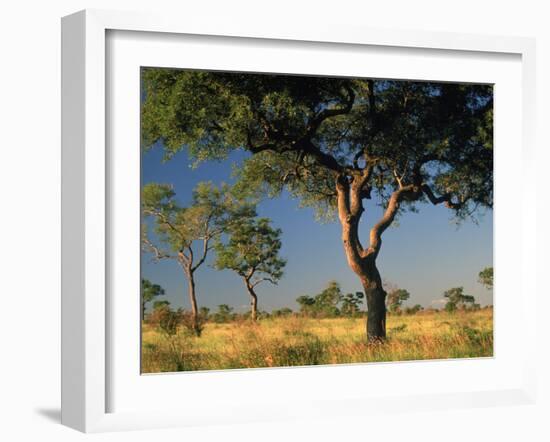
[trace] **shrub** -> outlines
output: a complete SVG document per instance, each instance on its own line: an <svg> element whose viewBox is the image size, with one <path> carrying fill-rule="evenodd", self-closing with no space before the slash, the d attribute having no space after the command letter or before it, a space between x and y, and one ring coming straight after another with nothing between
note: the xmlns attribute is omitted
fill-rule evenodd
<svg viewBox="0 0 550 442"><path fill-rule="evenodd" d="M184 328L187 334L192 335L200 336L208 319L203 314L199 314L195 323L193 316L191 312L182 310L180 313L179 321Z"/></svg>

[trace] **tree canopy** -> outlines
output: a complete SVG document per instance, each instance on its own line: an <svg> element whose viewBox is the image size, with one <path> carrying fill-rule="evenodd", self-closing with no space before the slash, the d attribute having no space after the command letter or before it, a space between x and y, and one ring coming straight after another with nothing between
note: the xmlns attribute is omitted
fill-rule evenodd
<svg viewBox="0 0 550 442"><path fill-rule="evenodd" d="M312 297L307 295L299 296L296 300L300 307L300 311L304 314L316 317L325 317L338 316L340 313L338 306L342 299L342 293L340 285L337 281L330 281L322 292Z"/></svg>
<svg viewBox="0 0 550 442"><path fill-rule="evenodd" d="M254 154L246 160L239 174L246 189L261 189L275 195L285 187L305 204L316 207L322 216L336 207L335 177L348 180L361 176L355 183L361 187L362 197L369 198L374 191L382 205L387 205L393 191L401 190L401 201L410 207L421 200L447 204L460 219L472 215L477 206L491 207L493 202L492 120L493 108L492 86L485 85L253 74L218 73L163 69L145 69L143 76L145 95L142 112L143 135L142 142L145 149L162 140L168 158L185 147L194 160L223 159L233 149L244 149Z"/></svg>
<svg viewBox="0 0 550 442"><path fill-rule="evenodd" d="M195 271L205 260L208 252L214 247L214 242L221 234L228 223L255 213L254 207L234 197L227 185L223 185L219 188L208 182L200 182L194 190L191 204L187 207L180 207L175 199L175 193L171 186L166 184L150 183L142 187L142 209L145 216L152 217L154 221L154 230L158 240L156 245L148 236L144 224L143 241L146 250L154 254L156 259L172 258L177 260L191 271ZM195 251L192 244L196 241L202 242L201 250ZM197 260L196 253L200 253Z"/></svg>
<svg viewBox="0 0 550 442"><path fill-rule="evenodd" d="M282 244L280 239L281 231L270 226L270 219L250 217L241 219L237 222L229 224L224 233L228 240L224 242L221 238L216 244L216 259L215 266L219 269L229 269L234 271L254 287L265 281L276 284L282 276L286 261L278 256Z"/></svg>
<svg viewBox="0 0 550 442"><path fill-rule="evenodd" d="M225 243L221 236L216 243L216 256L215 267L219 269L228 269L232 270L242 277L251 298L251 315L252 319L257 319L257 310L258 298L255 290L258 285L265 281L276 284L282 276L286 261L278 255L282 244L280 238L282 231L271 227L269 218L248 217L239 217L237 221L228 223L224 231Z"/></svg>
<svg viewBox="0 0 550 442"><path fill-rule="evenodd" d="M388 293L387 300L387 304L390 311L395 313L399 311L401 306L403 302L410 298L410 294L407 290L403 289L395 288Z"/></svg>
<svg viewBox="0 0 550 442"><path fill-rule="evenodd" d="M493 267L487 267L480 271L478 277L478 281L486 287L487 289L492 290L493 288Z"/></svg>
<svg viewBox="0 0 550 442"><path fill-rule="evenodd" d="M456 287L448 290L444 292L444 297L448 299L445 309L448 311L453 311L457 309L463 309L468 307L466 306L473 306L475 302L475 298L473 296L464 294L464 290L463 287Z"/></svg>
<svg viewBox="0 0 550 442"><path fill-rule="evenodd" d="M142 319L144 318L145 314L146 305L152 301L156 298L165 294L164 290L161 286L157 284L153 284L150 280L142 278L141 281L141 289L142 311Z"/></svg>

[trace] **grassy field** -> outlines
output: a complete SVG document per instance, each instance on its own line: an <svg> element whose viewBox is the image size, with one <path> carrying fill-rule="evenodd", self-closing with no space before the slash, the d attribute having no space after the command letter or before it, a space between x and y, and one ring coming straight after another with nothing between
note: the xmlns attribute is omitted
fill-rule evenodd
<svg viewBox="0 0 550 442"><path fill-rule="evenodd" d="M297 316L264 319L254 323L250 321L233 322L221 324L207 323L201 338L191 336L181 328L175 336L169 336L148 324L143 324L142 349L142 373L148 373L201 370L288 366L411 360L480 357L493 356L493 312L491 308L477 311L448 313L444 312L422 312L408 316L389 315L387 321L388 341L383 344L369 346L365 341L365 318L314 319Z"/></svg>

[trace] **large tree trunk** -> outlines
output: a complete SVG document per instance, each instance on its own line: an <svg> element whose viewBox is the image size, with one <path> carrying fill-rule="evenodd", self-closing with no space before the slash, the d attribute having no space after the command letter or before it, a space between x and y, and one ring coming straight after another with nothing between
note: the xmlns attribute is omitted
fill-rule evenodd
<svg viewBox="0 0 550 442"><path fill-rule="evenodd" d="M201 330L199 322L197 302L196 298L195 287L194 275L192 271L190 271L187 276L188 276L188 290L189 300L191 305L192 319L192 327L194 332L197 336L201 336Z"/></svg>
<svg viewBox="0 0 550 442"><path fill-rule="evenodd" d="M365 273L367 278L368 283L363 283L367 304L367 322L366 329L368 342L373 343L385 341L386 335L386 307L385 303L386 297L386 293L382 286L380 275L373 260L368 269Z"/></svg>
<svg viewBox="0 0 550 442"><path fill-rule="evenodd" d="M342 239L347 260L349 266L359 278L364 289L367 302L368 313L366 330L368 343L375 343L384 341L386 337L386 313L385 300L386 294L382 286L381 278L376 265L376 258L381 245L381 229L377 230L375 238L371 238L371 247L364 250L359 240L358 229L359 222L363 211L362 200L365 196L364 186L369 175L365 172L365 175L351 181L344 177L339 178L336 185L338 198L338 212L342 230Z"/></svg>
<svg viewBox="0 0 550 442"><path fill-rule="evenodd" d="M248 291L251 298L251 316L252 320L256 320L257 318L257 312L258 298L255 292L253 287L250 283L250 282L245 279L246 286Z"/></svg>
<svg viewBox="0 0 550 442"><path fill-rule="evenodd" d="M386 293L382 285L382 281L373 256L361 261L359 266L353 266L352 268L360 279L365 293L367 305L367 323L366 325L367 339L369 343L379 343L385 340L386 336Z"/></svg>

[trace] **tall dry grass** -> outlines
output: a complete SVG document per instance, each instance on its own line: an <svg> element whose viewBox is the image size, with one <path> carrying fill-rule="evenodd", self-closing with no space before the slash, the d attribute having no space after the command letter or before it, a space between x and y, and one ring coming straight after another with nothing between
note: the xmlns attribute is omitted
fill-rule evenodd
<svg viewBox="0 0 550 442"><path fill-rule="evenodd" d="M387 321L388 342L377 345L367 345L365 338L365 318L344 318L318 319L296 316L264 319L255 323L250 321L234 322L223 324L207 323L200 338L191 336L181 328L175 336L169 336L145 323L142 332L142 373L149 373L198 370L294 366L349 363L480 357L493 356L493 313L491 308L478 311L449 313L443 312L424 312L408 316L389 315Z"/></svg>

